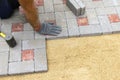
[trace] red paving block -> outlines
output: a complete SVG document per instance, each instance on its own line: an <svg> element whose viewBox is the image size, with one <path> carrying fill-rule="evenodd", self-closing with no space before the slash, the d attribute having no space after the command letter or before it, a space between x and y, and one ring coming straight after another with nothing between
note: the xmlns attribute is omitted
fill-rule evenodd
<svg viewBox="0 0 120 80"><path fill-rule="evenodd" d="M83 18L79 18L78 17L77 22L79 26L83 26L88 25L88 21L87 17Z"/></svg>
<svg viewBox="0 0 120 80"><path fill-rule="evenodd" d="M63 4L66 4L67 0L63 0Z"/></svg>
<svg viewBox="0 0 120 80"><path fill-rule="evenodd" d="M23 24L21 23L13 23L12 26L12 32L16 32L23 31Z"/></svg>
<svg viewBox="0 0 120 80"><path fill-rule="evenodd" d="M120 22L120 19L118 15L116 14L111 14L109 15L108 16L108 17L111 23L118 22Z"/></svg>
<svg viewBox="0 0 120 80"><path fill-rule="evenodd" d="M23 50L22 53L22 60L24 61L29 60L33 60L34 58L34 50Z"/></svg>
<svg viewBox="0 0 120 80"><path fill-rule="evenodd" d="M36 5L39 6L44 6L44 0L35 0Z"/></svg>

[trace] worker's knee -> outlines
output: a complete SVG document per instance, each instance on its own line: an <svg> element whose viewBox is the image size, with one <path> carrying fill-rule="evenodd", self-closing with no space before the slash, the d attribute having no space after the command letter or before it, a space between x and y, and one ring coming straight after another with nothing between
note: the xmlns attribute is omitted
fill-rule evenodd
<svg viewBox="0 0 120 80"><path fill-rule="evenodd" d="M12 7L10 5L7 0L2 0L0 3L0 18L4 19L7 18L8 18L12 15L13 11Z"/></svg>
<svg viewBox="0 0 120 80"><path fill-rule="evenodd" d="M12 14L14 10L15 9L19 7L19 5L18 0L1 0L0 3L0 18L4 19L9 18Z"/></svg>

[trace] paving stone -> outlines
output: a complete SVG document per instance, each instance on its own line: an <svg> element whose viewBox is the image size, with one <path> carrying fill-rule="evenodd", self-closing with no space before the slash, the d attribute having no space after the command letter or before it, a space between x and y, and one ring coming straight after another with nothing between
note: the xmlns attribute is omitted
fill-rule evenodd
<svg viewBox="0 0 120 80"><path fill-rule="evenodd" d="M3 42L4 40L1 36L0 38L0 42Z"/></svg>
<svg viewBox="0 0 120 80"><path fill-rule="evenodd" d="M36 32L35 33L35 39L41 39L46 38L46 35L42 35Z"/></svg>
<svg viewBox="0 0 120 80"><path fill-rule="evenodd" d="M77 18L78 27L79 26L83 26L88 25L88 18L86 17L80 17L82 18Z"/></svg>
<svg viewBox="0 0 120 80"><path fill-rule="evenodd" d="M98 16L102 30L103 34L108 34L112 33L112 29L108 18L107 16Z"/></svg>
<svg viewBox="0 0 120 80"><path fill-rule="evenodd" d="M120 16L120 6L116 6L118 7L115 7L117 11L117 12Z"/></svg>
<svg viewBox="0 0 120 80"><path fill-rule="evenodd" d="M71 12L73 11L66 11L65 14L67 19L75 19L77 17Z"/></svg>
<svg viewBox="0 0 120 80"><path fill-rule="evenodd" d="M41 14L40 13L39 18L41 22L42 23L49 20L55 20L55 13L44 13L46 14Z"/></svg>
<svg viewBox="0 0 120 80"><path fill-rule="evenodd" d="M36 0L35 3L36 1L36 6L44 6L44 0Z"/></svg>
<svg viewBox="0 0 120 80"><path fill-rule="evenodd" d="M85 4L87 9L91 8L95 8L95 6L94 6L92 1L84 1L84 5Z"/></svg>
<svg viewBox="0 0 120 80"><path fill-rule="evenodd" d="M74 0L67 0L67 5L76 16L79 16L80 14L80 7L76 1Z"/></svg>
<svg viewBox="0 0 120 80"><path fill-rule="evenodd" d="M66 4L63 4L65 12L66 11L70 11L70 10Z"/></svg>
<svg viewBox="0 0 120 80"><path fill-rule="evenodd" d="M25 23L24 26L23 30L26 31L33 31L33 30L32 26L28 23Z"/></svg>
<svg viewBox="0 0 120 80"><path fill-rule="evenodd" d="M22 50L21 55L22 53L22 58L21 56L22 60L23 61L27 61L34 60L34 49L28 49L26 50Z"/></svg>
<svg viewBox="0 0 120 80"><path fill-rule="evenodd" d="M87 9L92 8L100 8L104 7L103 2L101 1L93 1L95 2L91 1L84 1L84 3Z"/></svg>
<svg viewBox="0 0 120 80"><path fill-rule="evenodd" d="M2 24L8 24L22 22L20 23L25 23L26 21L25 17L22 15L18 15L20 16L12 16L11 18L2 20Z"/></svg>
<svg viewBox="0 0 120 80"><path fill-rule="evenodd" d="M1 27L1 32L8 33L8 34L11 33L12 24L2 24Z"/></svg>
<svg viewBox="0 0 120 80"><path fill-rule="evenodd" d="M84 15L85 13L86 8L84 4L81 0L75 0L78 4L80 7L80 15Z"/></svg>
<svg viewBox="0 0 120 80"><path fill-rule="evenodd" d="M66 5L67 0L62 0L64 5L65 3Z"/></svg>
<svg viewBox="0 0 120 80"><path fill-rule="evenodd" d="M64 10L64 5L62 4L56 4L58 5L54 5L55 12L63 12Z"/></svg>
<svg viewBox="0 0 120 80"><path fill-rule="evenodd" d="M25 31L21 32L14 32L12 33L13 35L16 40L27 40L34 39L34 31Z"/></svg>
<svg viewBox="0 0 120 80"><path fill-rule="evenodd" d="M91 1L93 0L82 0L84 2Z"/></svg>
<svg viewBox="0 0 120 80"><path fill-rule="evenodd" d="M0 44L0 52L4 52L9 51L9 47L7 43L5 42L7 41L1 41Z"/></svg>
<svg viewBox="0 0 120 80"><path fill-rule="evenodd" d="M120 17L120 0L78 0L79 1L83 1L84 5L85 3L87 13L86 13L83 15L77 17L74 15L75 11L73 7L71 6L68 8L69 3L68 2L66 6L66 1L60 0L44 0L44 4L43 1L41 5L41 2L38 7L39 17L41 23L51 21L56 22L56 25L62 26L62 33L57 36L55 36L41 35L34 31L31 25L26 21L25 16L19 14L18 10L16 11L10 19L0 20L0 29L4 32L8 34L11 33L11 23L21 23L19 22L25 23L24 26L23 30L22 30L19 32L12 32L12 33L15 38L17 42L17 46L15 48L11 48L9 47L4 39L0 37L0 64L3 64L1 65L0 66L0 75L17 74L33 72L46 71L48 70L47 62L46 49L46 43L45 39L56 39L69 37L74 36L89 36L105 34L114 33L120 33L120 22L115 22L117 21L116 20L120 21L118 20L120 19L116 19L114 15L109 21L109 15L111 15L118 14ZM26 55L28 56L27 59L23 59L21 54L22 52L20 51L25 51ZM33 53L31 54L32 56L30 59L29 56L26 51L29 53L30 49L34 51L34 60L33 58ZM69 0L73 2L77 1L77 0ZM80 5L80 3L76 3L79 5ZM70 11L73 10L74 13L72 13L72 11ZM111 24L110 21L111 20L112 20ZM71 10L70 9L71 7L72 8ZM29 59L30 61L27 60Z"/></svg>
<svg viewBox="0 0 120 80"><path fill-rule="evenodd" d="M107 7L114 6L113 0L103 0L104 6Z"/></svg>
<svg viewBox="0 0 120 80"><path fill-rule="evenodd" d="M108 7L106 8L96 8L96 11L97 15L105 15L112 14L116 14L117 13L115 7Z"/></svg>
<svg viewBox="0 0 120 80"><path fill-rule="evenodd" d="M23 27L24 27L22 23L13 23L12 26L12 32L18 32L23 31Z"/></svg>
<svg viewBox="0 0 120 80"><path fill-rule="evenodd" d="M9 51L10 55L9 54L10 58L9 56L9 62L14 62L21 61L21 47L22 45L21 40L16 40L17 44L16 47L12 48L10 48L10 53Z"/></svg>
<svg viewBox="0 0 120 80"><path fill-rule="evenodd" d="M114 5L115 6L119 6L120 4L119 3L120 1L118 0L112 0Z"/></svg>
<svg viewBox="0 0 120 80"><path fill-rule="evenodd" d="M114 33L119 33L120 31L120 22L118 23L112 23L111 25L113 34Z"/></svg>
<svg viewBox="0 0 120 80"><path fill-rule="evenodd" d="M62 4L64 2L61 0L53 0L53 3L56 4Z"/></svg>
<svg viewBox="0 0 120 80"><path fill-rule="evenodd" d="M8 57L9 53L7 52L0 52L0 75L7 75L8 71L7 73L8 69Z"/></svg>
<svg viewBox="0 0 120 80"><path fill-rule="evenodd" d="M56 24L63 27L66 26L67 26L66 21L66 19L65 12L56 12L55 14L56 20Z"/></svg>
<svg viewBox="0 0 120 80"><path fill-rule="evenodd" d="M112 14L108 15L108 16L110 23L113 23L120 22L120 19L118 15L116 14Z"/></svg>
<svg viewBox="0 0 120 80"><path fill-rule="evenodd" d="M87 26L79 26L80 34L80 36L90 36L101 35L102 34L102 30L100 25L89 25Z"/></svg>
<svg viewBox="0 0 120 80"><path fill-rule="evenodd" d="M99 24L99 21L95 11L95 9L88 9L86 12L89 24Z"/></svg>
<svg viewBox="0 0 120 80"><path fill-rule="evenodd" d="M44 6L45 12L54 12L53 1L54 0L44 0Z"/></svg>
<svg viewBox="0 0 120 80"><path fill-rule="evenodd" d="M40 13L45 13L44 8L44 6L38 6L37 8L39 13L42 14Z"/></svg>
<svg viewBox="0 0 120 80"><path fill-rule="evenodd" d="M40 48L42 49L35 49L35 57L34 55L35 59L34 57L35 63L35 72L42 71L47 71L48 70L47 63L46 49L44 48Z"/></svg>
<svg viewBox="0 0 120 80"><path fill-rule="evenodd" d="M67 38L68 36L68 31L67 27L62 27L62 32L57 36L49 36L49 35L45 37L49 40L56 39L64 38Z"/></svg>
<svg viewBox="0 0 120 80"><path fill-rule="evenodd" d="M8 74L10 75L15 74L28 73L34 72L34 61L25 61L21 62L15 62L9 63L9 69Z"/></svg>
<svg viewBox="0 0 120 80"><path fill-rule="evenodd" d="M68 19L67 21L68 27L68 31L69 37L78 36L79 36L79 32L78 25L76 19Z"/></svg>
<svg viewBox="0 0 120 80"><path fill-rule="evenodd" d="M94 8L103 7L104 7L103 2L102 0L100 1L92 1L92 5L94 5Z"/></svg>
<svg viewBox="0 0 120 80"><path fill-rule="evenodd" d="M46 46L46 42L44 38L43 39L31 40L25 40L21 43L24 44L22 46L22 50L30 49L43 48Z"/></svg>

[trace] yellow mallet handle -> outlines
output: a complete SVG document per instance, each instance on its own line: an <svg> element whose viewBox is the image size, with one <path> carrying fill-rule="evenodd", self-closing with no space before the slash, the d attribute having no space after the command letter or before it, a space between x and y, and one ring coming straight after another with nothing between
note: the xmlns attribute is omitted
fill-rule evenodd
<svg viewBox="0 0 120 80"><path fill-rule="evenodd" d="M0 35L1 36L4 38L7 36L5 34L1 32Z"/></svg>

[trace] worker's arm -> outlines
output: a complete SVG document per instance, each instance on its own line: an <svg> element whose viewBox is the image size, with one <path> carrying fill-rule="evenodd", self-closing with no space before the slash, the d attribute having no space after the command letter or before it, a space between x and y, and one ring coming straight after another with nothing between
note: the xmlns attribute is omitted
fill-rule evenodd
<svg viewBox="0 0 120 80"><path fill-rule="evenodd" d="M31 24L35 31L36 31L41 34L48 35L54 35L55 36L61 33L62 29L61 27L47 23L44 23L40 24L39 17L38 18L38 13L34 4L34 0L19 0L20 4L24 10L25 11L25 15L29 22Z"/></svg>
<svg viewBox="0 0 120 80"><path fill-rule="evenodd" d="M25 15L27 19L34 29L35 31L39 31L41 27L41 25L39 19L38 13L36 8L34 4L34 0L19 0L19 2L23 9L24 9Z"/></svg>

